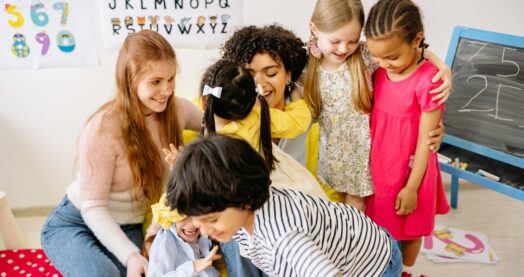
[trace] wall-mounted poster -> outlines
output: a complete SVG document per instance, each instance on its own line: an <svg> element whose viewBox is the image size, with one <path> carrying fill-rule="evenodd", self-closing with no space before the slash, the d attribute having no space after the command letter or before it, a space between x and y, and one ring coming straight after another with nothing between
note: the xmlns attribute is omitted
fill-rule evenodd
<svg viewBox="0 0 524 277"><path fill-rule="evenodd" d="M128 34L144 29L149 29L159 32L175 47L190 48L218 48L233 31L242 24L243 0L100 0L101 26L103 30L105 48L114 49L119 48Z"/></svg>
<svg viewBox="0 0 524 277"><path fill-rule="evenodd" d="M0 2L0 69L12 69L77 66L94 65L99 63L93 23L93 17L91 1L79 0L36 0L30 1L6 0Z"/></svg>

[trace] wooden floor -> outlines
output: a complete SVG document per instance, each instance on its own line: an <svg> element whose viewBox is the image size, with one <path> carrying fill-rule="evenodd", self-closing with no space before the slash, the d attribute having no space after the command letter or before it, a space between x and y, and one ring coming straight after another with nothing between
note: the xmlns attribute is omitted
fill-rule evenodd
<svg viewBox="0 0 524 277"><path fill-rule="evenodd" d="M419 255L416 266L416 272L432 277L441 276L451 277L476 276L494 277L499 276L524 276L524 202L511 198L475 185L465 183L460 185L458 209L452 211L447 215L437 217L436 225L486 233L490 243L501 260L499 264L493 265L475 264L477 263L437 264L426 259L424 255ZM27 238L31 247L40 248L39 236L40 229L45 219L45 216L29 216L25 215L17 217L18 224ZM0 237L0 249L4 248ZM449 184L449 178L445 177L445 182Z"/></svg>

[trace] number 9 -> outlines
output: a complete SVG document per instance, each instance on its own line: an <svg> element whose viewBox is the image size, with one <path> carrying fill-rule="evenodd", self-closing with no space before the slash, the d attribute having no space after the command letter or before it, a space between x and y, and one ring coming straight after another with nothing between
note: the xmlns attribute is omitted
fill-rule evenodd
<svg viewBox="0 0 524 277"><path fill-rule="evenodd" d="M50 42L50 38L49 37L46 33L41 32L37 34L36 33L35 39L38 43L42 44L42 48L41 53L42 55L46 55L49 49Z"/></svg>

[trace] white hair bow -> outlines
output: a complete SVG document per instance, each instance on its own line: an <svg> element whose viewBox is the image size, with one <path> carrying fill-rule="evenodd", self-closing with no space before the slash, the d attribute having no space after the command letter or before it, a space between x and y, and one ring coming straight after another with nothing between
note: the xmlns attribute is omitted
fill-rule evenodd
<svg viewBox="0 0 524 277"><path fill-rule="evenodd" d="M205 85L203 91L203 96L210 95L212 95L216 97L216 98L220 98L221 97L222 87L215 87L213 88L207 85Z"/></svg>

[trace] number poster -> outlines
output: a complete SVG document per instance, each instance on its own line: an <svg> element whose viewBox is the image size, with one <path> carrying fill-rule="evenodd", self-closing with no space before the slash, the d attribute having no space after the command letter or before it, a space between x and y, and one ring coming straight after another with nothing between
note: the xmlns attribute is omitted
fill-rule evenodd
<svg viewBox="0 0 524 277"><path fill-rule="evenodd" d="M242 24L243 0L100 0L101 27L103 31L105 47L109 49L118 49L128 34L145 29L149 29L159 32L175 47L190 48L217 48Z"/></svg>
<svg viewBox="0 0 524 277"><path fill-rule="evenodd" d="M0 69L13 69L76 66L93 65L98 64L98 57L94 31L91 1L79 0L37 0L33 1L9 0L2 0L0 8Z"/></svg>

